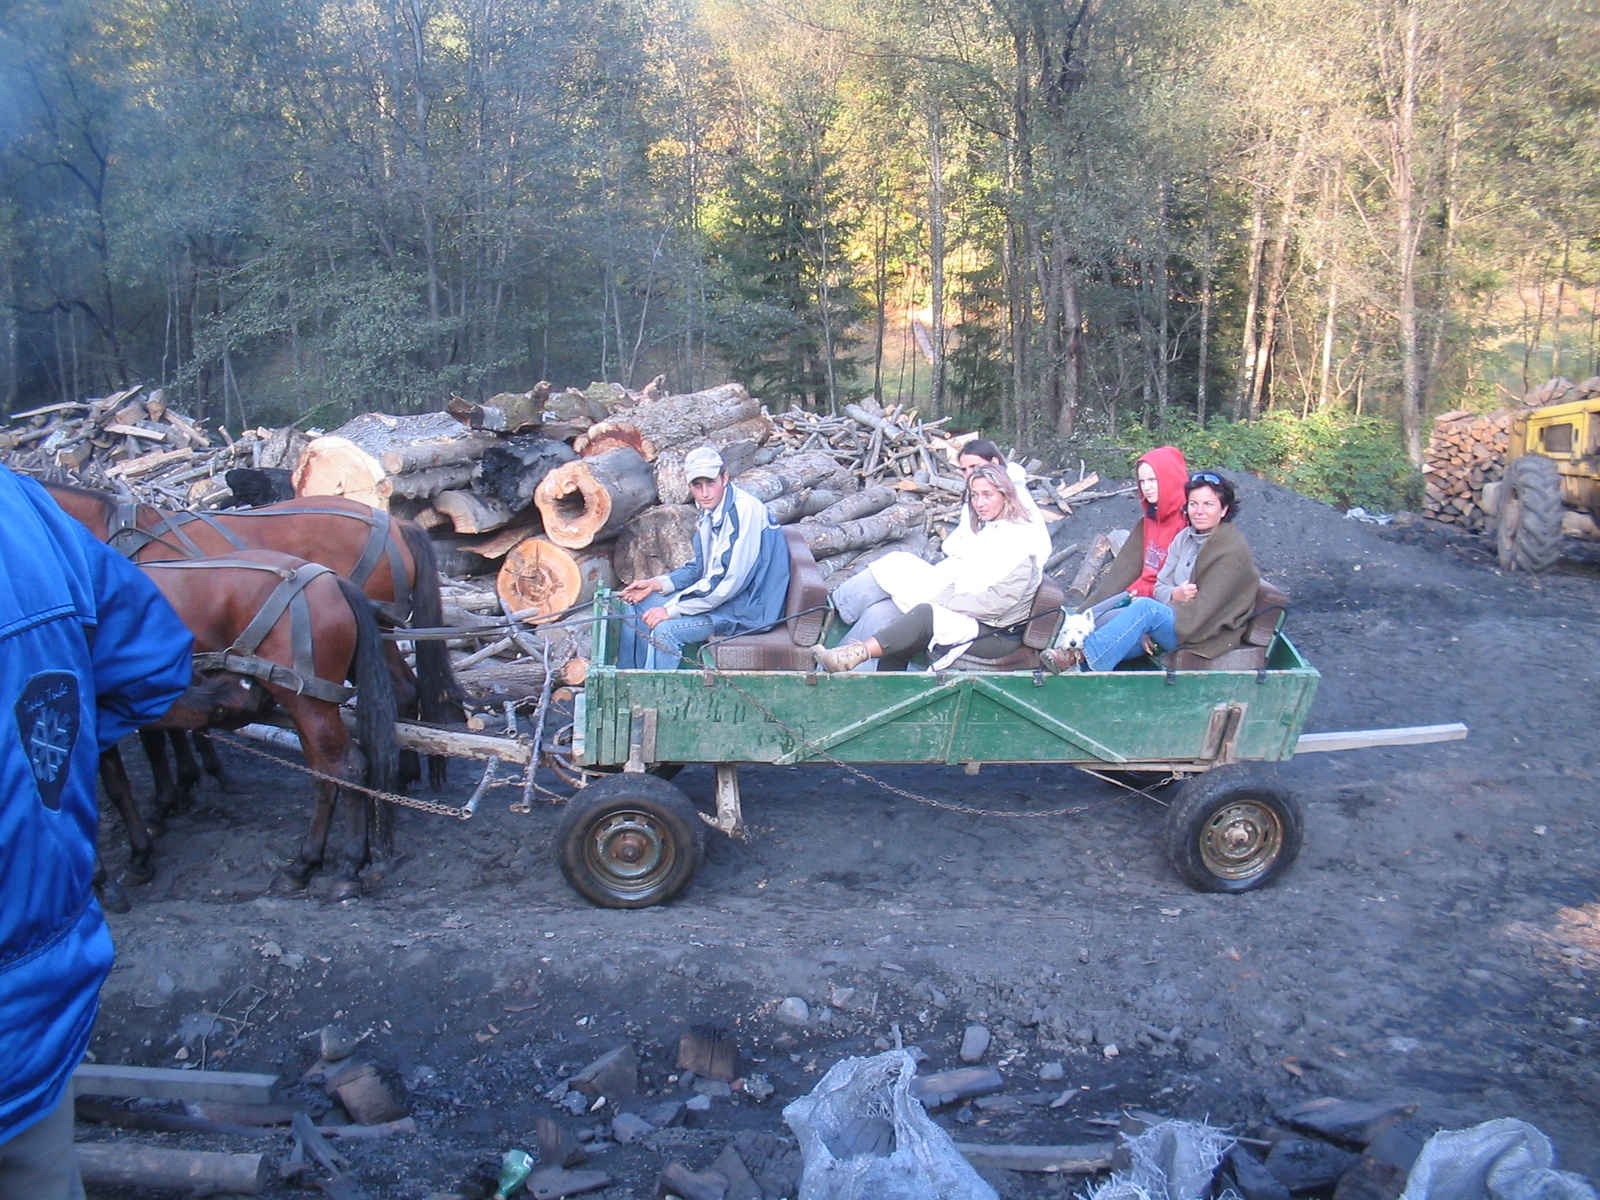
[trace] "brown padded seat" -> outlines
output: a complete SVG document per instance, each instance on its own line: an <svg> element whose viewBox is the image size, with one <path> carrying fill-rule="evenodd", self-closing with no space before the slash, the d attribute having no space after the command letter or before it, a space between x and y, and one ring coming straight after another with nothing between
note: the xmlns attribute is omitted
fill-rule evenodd
<svg viewBox="0 0 1600 1200"><path fill-rule="evenodd" d="M991 671L1036 670L1040 665L1039 652L1053 643L1064 619L1065 592L1055 580L1045 576L1035 596L1029 621L1024 631L1022 647L1000 658L985 658L968 654L956 660L951 669L958 670Z"/></svg>
<svg viewBox="0 0 1600 1200"><path fill-rule="evenodd" d="M742 635L715 644L711 649L715 667L730 671L809 671L815 666L811 647L820 639L827 614L825 607L828 595L823 576L804 538L791 526L782 529L788 547L791 577L784 610L786 618L806 611L804 616L786 622L767 632Z"/></svg>
<svg viewBox="0 0 1600 1200"><path fill-rule="evenodd" d="M1268 651L1287 610L1288 600L1286 594L1264 579L1258 589L1252 615L1245 632L1243 645L1211 659L1181 649L1167 656L1164 664L1171 670L1216 670L1253 671L1266 669Z"/></svg>

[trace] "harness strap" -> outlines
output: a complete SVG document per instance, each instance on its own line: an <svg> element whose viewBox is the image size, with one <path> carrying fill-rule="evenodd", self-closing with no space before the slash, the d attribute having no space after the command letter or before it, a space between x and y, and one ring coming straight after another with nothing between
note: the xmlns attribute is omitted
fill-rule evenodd
<svg viewBox="0 0 1600 1200"><path fill-rule="evenodd" d="M182 510L169 514L163 514L163 519L157 530L169 528L187 544L195 549L197 556L204 556L195 543L180 531L180 527L196 520L200 521L226 540L234 550L246 550L250 548L245 542L219 522L212 514L194 510Z"/></svg>
<svg viewBox="0 0 1600 1200"><path fill-rule="evenodd" d="M137 521L140 502L124 500L116 502L114 515L107 537L107 544L131 561L147 546L159 540L157 536L140 528Z"/></svg>
<svg viewBox="0 0 1600 1200"><path fill-rule="evenodd" d="M315 673L314 648L309 603L304 594L305 588L320 575L335 574L329 567L309 562L288 570L247 560L221 558L145 564L146 568L171 569L207 569L228 567L268 572L277 575L279 582L227 651L195 654L196 669L225 669L248 675L314 698L340 703L354 695L354 689L342 684L319 679ZM288 611L293 669L258 657L256 650Z"/></svg>

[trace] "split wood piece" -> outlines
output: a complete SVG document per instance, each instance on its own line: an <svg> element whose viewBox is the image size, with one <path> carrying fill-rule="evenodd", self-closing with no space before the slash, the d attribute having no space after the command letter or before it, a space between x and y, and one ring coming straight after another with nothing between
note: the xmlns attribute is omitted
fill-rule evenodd
<svg viewBox="0 0 1600 1200"><path fill-rule="evenodd" d="M770 429L770 421L763 417L751 421L741 422L699 443L714 446L722 457L725 471L734 478L756 466L762 455L762 440ZM665 504L690 503L692 495L683 465L685 456L692 447L687 446L679 450L660 452L655 460L653 470L659 501Z"/></svg>
<svg viewBox="0 0 1600 1200"><path fill-rule="evenodd" d="M614 418L634 425L660 450L687 448L705 441L713 432L761 415L761 407L739 383L729 383L698 392L669 396L620 409L613 413Z"/></svg>
<svg viewBox="0 0 1600 1200"><path fill-rule="evenodd" d="M297 496L338 495L363 502L375 508L386 508L394 490L393 473L383 465L383 456L412 454L418 444L454 441L475 436L443 412L407 416L372 413L359 416L329 434L309 441L293 471Z"/></svg>
<svg viewBox="0 0 1600 1200"><path fill-rule="evenodd" d="M625 1043L599 1057L571 1078L570 1083L573 1088L591 1096L602 1096L613 1101L627 1099L637 1093L639 1057L631 1044Z"/></svg>
<svg viewBox="0 0 1600 1200"><path fill-rule="evenodd" d="M538 1161L543 1164L565 1168L577 1166L587 1160L588 1154L584 1147L570 1131L549 1116L540 1115L535 1118L535 1131L538 1144Z"/></svg>
<svg viewBox="0 0 1600 1200"><path fill-rule="evenodd" d="M957 1142L954 1147L976 1168L994 1168L1027 1172L1091 1174L1112 1169L1114 1146L1109 1142L1073 1146L991 1145Z"/></svg>
<svg viewBox="0 0 1600 1200"><path fill-rule="evenodd" d="M488 448L497 444L498 439L480 434L464 436L456 434L448 438L437 438L384 450L378 456L381 467L391 476L474 463Z"/></svg>
<svg viewBox="0 0 1600 1200"><path fill-rule="evenodd" d="M185 1107L188 1115L216 1122L253 1126L285 1125L290 1122L296 1109L290 1104L233 1104L218 1102L189 1102Z"/></svg>
<svg viewBox="0 0 1600 1200"><path fill-rule="evenodd" d="M336 1178L350 1166L349 1160L326 1143L319 1129L305 1112L297 1112L291 1122L291 1128L299 1148L314 1161ZM290 1168L280 1168L280 1174Z"/></svg>
<svg viewBox="0 0 1600 1200"><path fill-rule="evenodd" d="M1093 589L1098 576L1113 556L1112 543L1109 537L1104 533L1097 535L1074 576L1073 580L1066 590L1080 598L1086 597Z"/></svg>
<svg viewBox="0 0 1600 1200"><path fill-rule="evenodd" d="M999 1091L1004 1087L1004 1077L993 1067L963 1067L915 1077L911 1082L910 1091L912 1098L921 1101L927 1108L935 1108Z"/></svg>
<svg viewBox="0 0 1600 1200"><path fill-rule="evenodd" d="M691 1171L685 1163L674 1161L667 1164L659 1173L655 1190L653 1194L658 1200L667 1200L674 1197L678 1200L727 1200L729 1181L725 1174L714 1167L700 1172Z"/></svg>
<svg viewBox="0 0 1600 1200"><path fill-rule="evenodd" d="M555 467L540 483L534 494L548 540L568 549L581 549L596 541L614 538L627 521L657 501L653 475L641 454L627 447Z"/></svg>
<svg viewBox="0 0 1600 1200"><path fill-rule="evenodd" d="M538 533L537 523L524 522L503 529L481 542L469 544L466 548L486 559L503 559L506 554L522 541ZM499 607L492 596L487 597L491 611Z"/></svg>
<svg viewBox="0 0 1600 1200"><path fill-rule="evenodd" d="M534 1200L556 1200L608 1187L612 1181L606 1172L599 1170L570 1171L557 1167L544 1167L533 1172L526 1181L524 1186L526 1194Z"/></svg>
<svg viewBox="0 0 1600 1200"><path fill-rule="evenodd" d="M473 429L511 434L537 429L543 423L545 406L550 399L551 385L546 381L541 381L526 393L499 393L484 404L473 403L454 396L445 404L445 412L456 420Z"/></svg>
<svg viewBox="0 0 1600 1200"><path fill-rule="evenodd" d="M526 434L504 439L484 450L474 471L472 485L477 494L516 510L524 509L532 503L537 487L551 470L564 463L573 461L579 456L565 442L538 434Z"/></svg>
<svg viewBox="0 0 1600 1200"><path fill-rule="evenodd" d="M1070 485L1059 485L1054 492L1055 498L1063 505L1079 495L1088 491L1100 482L1100 475L1091 472L1088 476Z"/></svg>
<svg viewBox="0 0 1600 1200"><path fill-rule="evenodd" d="M463 490L441 492L433 498L432 507L450 521L455 532L459 534L481 534L495 531L510 523L516 514L512 509L499 501L488 499L472 491Z"/></svg>
<svg viewBox="0 0 1600 1200"><path fill-rule="evenodd" d="M80 1095L196 1101L214 1101L243 1104L265 1104L275 1102L278 1076L265 1074L160 1068L85 1063L78 1066L73 1074L75 1092Z"/></svg>
<svg viewBox="0 0 1600 1200"><path fill-rule="evenodd" d="M396 1100L371 1063L362 1063L351 1070L339 1072L329 1080L331 1090L357 1124L372 1125L398 1120L408 1115L405 1106Z"/></svg>
<svg viewBox="0 0 1600 1200"><path fill-rule="evenodd" d="M522 619L532 625L591 599L599 587L616 588L618 576L613 564L610 545L592 546L579 550L569 550L542 537L528 537L507 552L496 580L497 595L516 613L533 612Z"/></svg>
<svg viewBox="0 0 1600 1200"><path fill-rule="evenodd" d="M80 1174L85 1184L97 1187L133 1187L180 1190L185 1192L259 1194L264 1190L268 1178L267 1161L263 1154L235 1154L170 1149L123 1143L76 1143L75 1150Z"/></svg>
<svg viewBox="0 0 1600 1200"><path fill-rule="evenodd" d="M799 531L816 558L861 549L898 538L925 520L925 506L919 501L895 505L871 517L831 526L802 522L792 527Z"/></svg>
<svg viewBox="0 0 1600 1200"><path fill-rule="evenodd" d="M1371 1103L1354 1102L1332 1097L1321 1097L1277 1110L1276 1119L1292 1127L1337 1140L1365 1145L1369 1139L1363 1135L1368 1127L1380 1121L1409 1118L1415 1115L1418 1107L1415 1103L1399 1100Z"/></svg>
<svg viewBox="0 0 1600 1200"><path fill-rule="evenodd" d="M574 440L572 447L581 457L593 457L621 447L629 447L639 452L646 462L654 462L658 452L654 443L640 431L637 426L625 421L609 420L592 425L587 432Z"/></svg>
<svg viewBox="0 0 1600 1200"><path fill-rule="evenodd" d="M816 513L814 519L817 524L834 525L875 515L899 501L900 491L890 485L876 485L842 498L832 505Z"/></svg>
<svg viewBox="0 0 1600 1200"><path fill-rule="evenodd" d="M738 1047L736 1043L724 1037L716 1030L707 1028L685 1030L680 1037L676 1063L680 1069L690 1071L696 1076L730 1084L738 1075Z"/></svg>
<svg viewBox="0 0 1600 1200"><path fill-rule="evenodd" d="M471 462L462 462L390 477L378 484L378 491L392 500L396 497L407 499L428 499L443 492L467 487L472 481L475 464Z"/></svg>
<svg viewBox="0 0 1600 1200"><path fill-rule="evenodd" d="M1048 574L1052 573L1065 563L1072 555L1084 549L1081 543L1072 543L1062 548L1054 551L1044 565L1044 571Z"/></svg>
<svg viewBox="0 0 1600 1200"><path fill-rule="evenodd" d="M779 497L765 505L776 523L784 525L811 517L836 504L840 495L833 490L805 488Z"/></svg>

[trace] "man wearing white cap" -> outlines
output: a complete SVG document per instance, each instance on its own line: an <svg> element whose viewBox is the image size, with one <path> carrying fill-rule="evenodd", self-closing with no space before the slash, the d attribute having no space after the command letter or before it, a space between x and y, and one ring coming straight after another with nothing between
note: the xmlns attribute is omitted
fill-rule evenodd
<svg viewBox="0 0 1600 1200"><path fill-rule="evenodd" d="M624 669L673 669L679 667L684 647L716 637L732 636L771 626L782 618L790 579L788 551L781 531L759 498L731 483L717 449L702 445L685 456L685 473L700 514L694 538L695 556L687 565L669 573L629 583L620 594L633 608L622 623L617 666Z"/></svg>

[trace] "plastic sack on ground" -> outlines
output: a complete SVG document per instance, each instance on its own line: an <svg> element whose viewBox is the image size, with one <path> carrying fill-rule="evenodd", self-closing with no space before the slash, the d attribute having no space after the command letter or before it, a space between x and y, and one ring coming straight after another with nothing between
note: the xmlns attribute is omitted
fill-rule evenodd
<svg viewBox="0 0 1600 1200"><path fill-rule="evenodd" d="M1554 1152L1542 1131L1523 1121L1502 1117L1465 1130L1442 1131L1430 1137L1413 1166L1401 1200L1596 1200L1596 1191L1578 1175L1551 1169Z"/></svg>
<svg viewBox="0 0 1600 1200"><path fill-rule="evenodd" d="M1232 1135L1204 1124L1172 1119L1154 1126L1126 1143L1132 1164L1089 1193L1089 1200L1196 1200L1208 1194L1218 1165L1235 1140Z"/></svg>
<svg viewBox="0 0 1600 1200"><path fill-rule="evenodd" d="M783 1116L798 1138L803 1168L797 1200L998 1200L996 1194L958 1151L948 1134L930 1118L921 1102L910 1097L910 1084L916 1072L915 1060L906 1051L892 1051L869 1058L848 1058L834 1065L808 1094L784 1107Z"/></svg>

